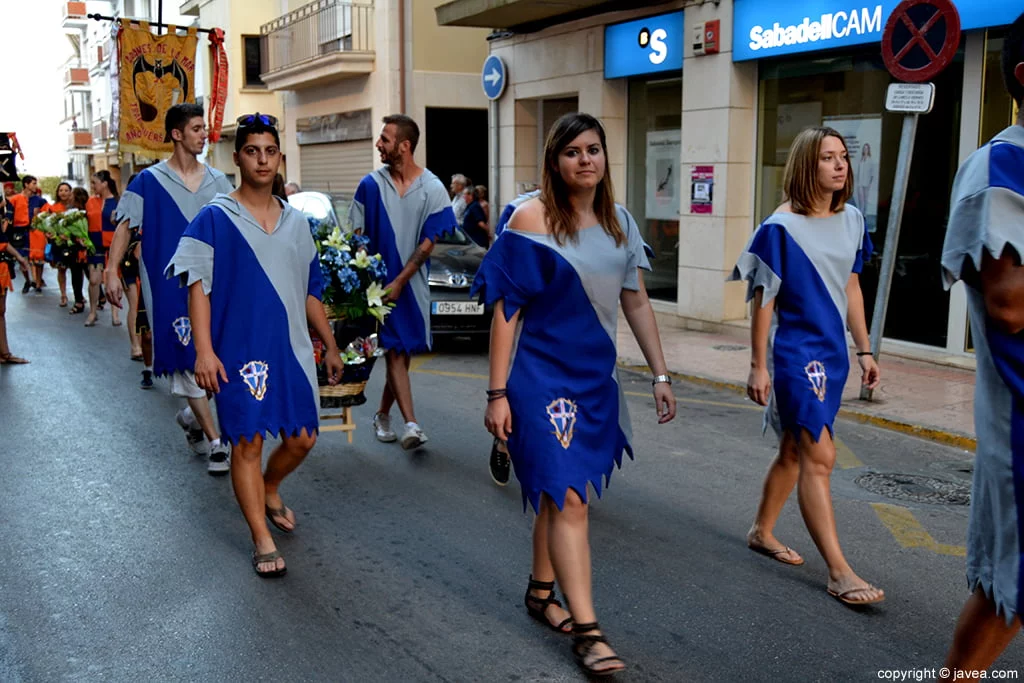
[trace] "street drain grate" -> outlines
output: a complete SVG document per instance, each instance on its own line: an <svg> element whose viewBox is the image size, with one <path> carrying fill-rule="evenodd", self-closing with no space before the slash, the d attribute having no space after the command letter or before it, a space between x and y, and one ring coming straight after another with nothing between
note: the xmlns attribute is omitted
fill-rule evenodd
<svg viewBox="0 0 1024 683"><path fill-rule="evenodd" d="M718 345L711 347L715 350L724 351L742 351L748 348L746 345L728 344L723 344L722 345Z"/></svg>
<svg viewBox="0 0 1024 683"><path fill-rule="evenodd" d="M919 475L880 473L868 473L857 478L856 483L866 490L879 495L899 500L921 503L947 505L968 505L970 501L970 486L963 483Z"/></svg>

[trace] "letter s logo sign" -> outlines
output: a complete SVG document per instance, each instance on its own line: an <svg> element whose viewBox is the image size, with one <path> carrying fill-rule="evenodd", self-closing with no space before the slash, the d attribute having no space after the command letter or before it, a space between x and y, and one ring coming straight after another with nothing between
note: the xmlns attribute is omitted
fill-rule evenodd
<svg viewBox="0 0 1024 683"><path fill-rule="evenodd" d="M648 56L651 63L655 65L659 65L664 62L668 54L668 49L665 41L668 36L666 29L658 28L651 32L650 37L650 47L652 51Z"/></svg>

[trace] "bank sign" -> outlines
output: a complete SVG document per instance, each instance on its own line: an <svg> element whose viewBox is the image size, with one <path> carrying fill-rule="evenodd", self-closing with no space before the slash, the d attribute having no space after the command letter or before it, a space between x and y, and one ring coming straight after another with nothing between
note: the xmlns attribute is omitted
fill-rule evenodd
<svg viewBox="0 0 1024 683"><path fill-rule="evenodd" d="M733 61L739 61L871 43L880 43L885 23L900 0L795 0L791 2L756 0L734 0ZM961 16L962 30L970 30L1011 24L1024 8L1020 0L953 0Z"/></svg>
<svg viewBox="0 0 1024 683"><path fill-rule="evenodd" d="M604 76L608 79L681 70L683 66L683 11L653 16L605 27L604 64Z"/></svg>

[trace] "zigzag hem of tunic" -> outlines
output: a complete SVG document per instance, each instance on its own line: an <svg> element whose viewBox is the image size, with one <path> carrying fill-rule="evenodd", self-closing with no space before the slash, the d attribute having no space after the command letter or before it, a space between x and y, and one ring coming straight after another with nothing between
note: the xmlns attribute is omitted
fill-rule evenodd
<svg viewBox="0 0 1024 683"><path fill-rule="evenodd" d="M835 420L828 422L823 422L814 429L814 427L799 421L791 425L781 425L781 432L775 432L780 442L783 436L787 432L791 433L798 441L802 430L806 430L811 436L815 443L819 443L821 434L823 429L827 428L833 441L835 437L834 432L834 424ZM764 425L762 431L763 437L770 425L770 418Z"/></svg>
<svg viewBox="0 0 1024 683"><path fill-rule="evenodd" d="M239 441L243 438L251 443L257 435L265 439L274 439L280 436L289 437L295 437L299 436L302 430L306 430L307 435L319 435L319 422L313 424L289 425L273 425L257 429L251 433L241 434L227 434L221 426L221 436L234 446L238 445Z"/></svg>
<svg viewBox="0 0 1024 683"><path fill-rule="evenodd" d="M975 570L979 575L972 579L970 575L972 570L968 567L968 583L969 589L972 594L980 588L984 594L995 606L997 614L1001 614L1004 618L1007 626L1011 625L1013 621L1017 616L1017 607L1005 599L1001 599L995 595L995 591L994 580L990 577L983 577Z"/></svg>
<svg viewBox="0 0 1024 683"><path fill-rule="evenodd" d="M542 494L547 494L556 505L560 511L563 509L566 496L569 490L574 490L584 503L589 503L588 484L592 486L599 500L602 496L603 490L609 486L611 477L616 467L622 469L622 453L625 452L631 460L635 460L633 448L627 443L615 457L613 462L605 473L569 485L563 490L554 492L546 488L542 488L529 492L522 488L523 512L526 513L528 501L538 515L540 502ZM602 488L602 477L605 483Z"/></svg>

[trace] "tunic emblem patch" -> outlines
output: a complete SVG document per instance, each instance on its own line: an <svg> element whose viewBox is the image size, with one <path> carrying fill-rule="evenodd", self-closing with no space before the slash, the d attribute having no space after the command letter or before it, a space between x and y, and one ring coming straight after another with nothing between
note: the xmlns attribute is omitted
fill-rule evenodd
<svg viewBox="0 0 1024 683"><path fill-rule="evenodd" d="M812 389L820 402L824 402L826 395L827 374L824 365L819 361L811 361L805 368L805 372L810 382Z"/></svg>
<svg viewBox="0 0 1024 683"><path fill-rule="evenodd" d="M173 329L177 336L179 342L184 346L188 346L191 340L191 325L189 317L181 317L173 321L172 325Z"/></svg>
<svg viewBox="0 0 1024 683"><path fill-rule="evenodd" d="M269 364L263 361L250 361L244 365L239 372L250 392L257 401L262 401L265 395L267 387Z"/></svg>
<svg viewBox="0 0 1024 683"><path fill-rule="evenodd" d="M555 435L564 449L568 449L572 441L577 414L577 405L572 401L565 398L558 398L550 403L546 409L549 420L555 429Z"/></svg>

